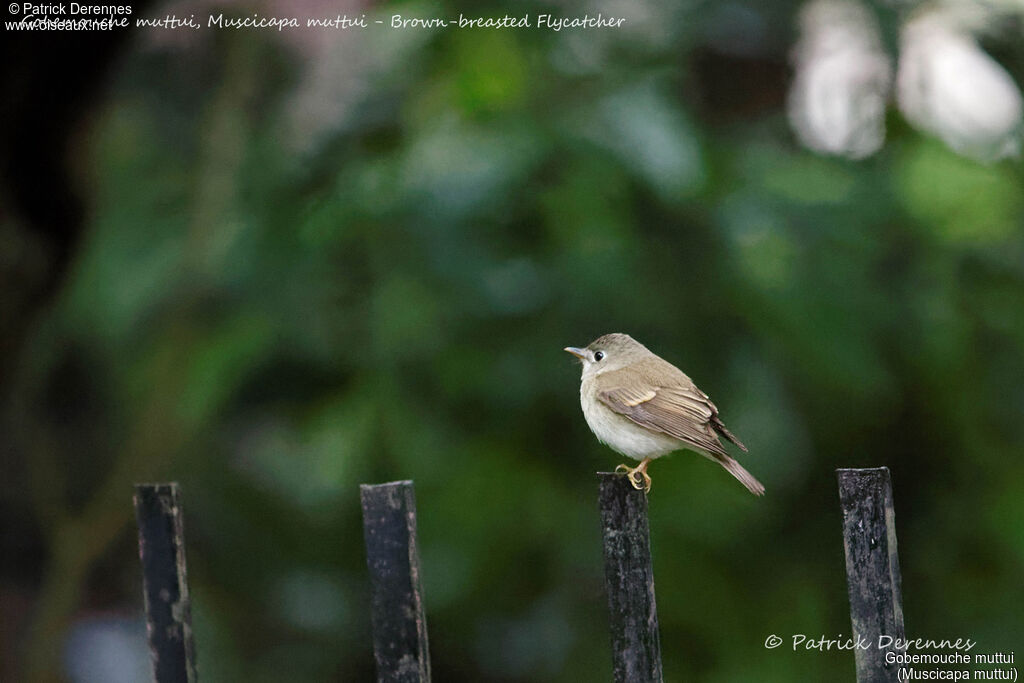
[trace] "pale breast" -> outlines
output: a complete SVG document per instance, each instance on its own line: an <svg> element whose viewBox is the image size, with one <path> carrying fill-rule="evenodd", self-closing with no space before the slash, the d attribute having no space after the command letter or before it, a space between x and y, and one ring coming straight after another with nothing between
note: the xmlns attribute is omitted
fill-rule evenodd
<svg viewBox="0 0 1024 683"><path fill-rule="evenodd" d="M606 444L619 453L638 460L646 458L656 458L680 448L681 444L677 439L645 428L614 412L598 400L592 383L584 380L581 384L581 404L587 424L600 441Z"/></svg>

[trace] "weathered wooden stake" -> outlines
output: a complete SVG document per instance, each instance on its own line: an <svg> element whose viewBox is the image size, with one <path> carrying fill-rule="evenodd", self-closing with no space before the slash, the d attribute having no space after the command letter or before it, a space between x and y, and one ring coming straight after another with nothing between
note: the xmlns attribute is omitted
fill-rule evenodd
<svg viewBox="0 0 1024 683"><path fill-rule="evenodd" d="M854 637L870 647L855 649L857 683L896 683L900 665L886 665L885 652L899 651L893 639L905 639L901 590L901 578L898 560L892 488L888 467L862 469L837 469L840 500L843 516L843 531L851 617ZM882 645L891 644L886 648L880 648L880 637Z"/></svg>
<svg viewBox="0 0 1024 683"><path fill-rule="evenodd" d="M606 584L609 606L614 680L619 683L659 683L663 680L650 544L647 498L645 493L634 488L624 475L612 473L597 473L600 480L599 498L603 535Z"/></svg>
<svg viewBox="0 0 1024 683"><path fill-rule="evenodd" d="M360 485L367 559L372 588L372 618L374 649L378 680L382 683L430 683L430 670L426 618L423 604L417 538L416 507L413 481L400 481L377 485Z"/></svg>
<svg viewBox="0 0 1024 683"><path fill-rule="evenodd" d="M187 579L182 512L179 489L176 483L140 484L135 486L134 503L138 529L140 557L143 571L147 626L155 683L193 683L197 681L194 643L191 625L190 600Z"/></svg>

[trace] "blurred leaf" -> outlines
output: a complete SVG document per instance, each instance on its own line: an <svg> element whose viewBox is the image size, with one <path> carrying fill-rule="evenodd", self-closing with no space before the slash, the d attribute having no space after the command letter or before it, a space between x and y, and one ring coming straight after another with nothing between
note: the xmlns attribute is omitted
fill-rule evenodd
<svg viewBox="0 0 1024 683"><path fill-rule="evenodd" d="M183 396L182 412L191 424L201 422L221 407L263 357L273 341L273 329L270 321L261 316L240 313L223 324L199 345L188 369L187 387Z"/></svg>
<svg viewBox="0 0 1024 683"><path fill-rule="evenodd" d="M1005 166L984 166L958 156L935 142L919 142L908 150L900 161L898 188L909 212L925 224L934 226L937 236L944 241L956 244L998 244L1019 232L1022 203L1019 182Z"/></svg>

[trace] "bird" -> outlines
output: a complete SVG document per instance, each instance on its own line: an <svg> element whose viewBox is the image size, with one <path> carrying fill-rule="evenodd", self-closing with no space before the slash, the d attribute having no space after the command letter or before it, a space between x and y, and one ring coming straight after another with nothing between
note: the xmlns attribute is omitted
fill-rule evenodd
<svg viewBox="0 0 1024 683"><path fill-rule="evenodd" d="M721 436L747 453L747 447L726 428L715 405L685 373L625 333L612 333L600 337L585 347L564 347L565 351L577 357L582 365L580 400L586 423L599 440L621 454L640 461L638 466L619 465L615 470L625 472L634 488L650 492L651 480L647 470L652 460L681 449L692 450L718 463L756 496L764 495L764 486L727 452L720 441Z"/></svg>

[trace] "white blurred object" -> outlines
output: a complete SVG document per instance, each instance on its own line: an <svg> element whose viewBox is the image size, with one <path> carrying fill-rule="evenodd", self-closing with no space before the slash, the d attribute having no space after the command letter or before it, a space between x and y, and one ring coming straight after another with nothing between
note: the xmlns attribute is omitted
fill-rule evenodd
<svg viewBox="0 0 1024 683"><path fill-rule="evenodd" d="M989 161L1018 154L1020 149L1022 102L1020 90L1006 71L979 47L970 31L984 21L977 13L986 11L978 5L961 5L957 8L939 5L914 17L902 28L901 53L897 83L899 108L912 124L937 136L958 152L980 160Z"/></svg>
<svg viewBox="0 0 1024 683"><path fill-rule="evenodd" d="M876 20L864 6L853 0L814 0L803 8L799 16L800 39L793 53L796 75L790 92L788 109L790 121L802 143L819 152L856 158L868 157L882 146L885 133L884 120L887 97L891 81L891 63L883 49Z"/></svg>
<svg viewBox="0 0 1024 683"><path fill-rule="evenodd" d="M64 650L65 670L69 680L75 683L134 683L151 679L152 673L149 657L145 624L141 620L112 616L90 616L76 621L69 631Z"/></svg>

